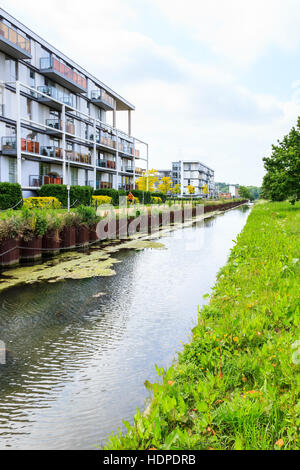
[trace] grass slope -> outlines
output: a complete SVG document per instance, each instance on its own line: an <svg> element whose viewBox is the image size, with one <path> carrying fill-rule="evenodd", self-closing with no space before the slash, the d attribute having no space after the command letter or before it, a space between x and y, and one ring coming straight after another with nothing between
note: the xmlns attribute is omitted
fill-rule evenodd
<svg viewBox="0 0 300 470"><path fill-rule="evenodd" d="M209 304L199 312L199 322L193 331L193 339L179 355L178 362L166 372L157 368L162 381L153 385L146 383L153 396L150 412L145 416L138 411L135 417L135 424L124 423L128 430L127 434L112 435L106 449L149 449L154 448L162 450L177 449L299 449L300 404L299 399L300 380L297 350L293 350L292 345L299 339L300 294L300 203L293 207L286 203L265 203L256 205L234 247L227 265L220 272Z"/></svg>

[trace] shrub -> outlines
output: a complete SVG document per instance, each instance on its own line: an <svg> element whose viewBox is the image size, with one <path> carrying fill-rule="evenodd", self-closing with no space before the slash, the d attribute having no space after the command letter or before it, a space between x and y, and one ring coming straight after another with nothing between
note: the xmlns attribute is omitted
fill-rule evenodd
<svg viewBox="0 0 300 470"><path fill-rule="evenodd" d="M148 191L136 190L132 190L131 192L135 198L139 199L140 202L144 201L144 204L151 204L151 193Z"/></svg>
<svg viewBox="0 0 300 470"><path fill-rule="evenodd" d="M9 214L7 217L3 217L0 221L0 242L4 241L5 240L18 238L20 229L20 217L17 216L13 214Z"/></svg>
<svg viewBox="0 0 300 470"><path fill-rule="evenodd" d="M68 193L66 185L44 185L39 191L39 197L54 197L58 199L64 207L67 207L68 201ZM93 189L89 186L70 186L70 204L73 205L78 201L78 204L83 205L90 205L92 199Z"/></svg>
<svg viewBox="0 0 300 470"><path fill-rule="evenodd" d="M6 210L14 207L23 199L21 186L19 184L5 183L0 183L0 210Z"/></svg>
<svg viewBox="0 0 300 470"><path fill-rule="evenodd" d="M97 207L101 205L108 205L112 203L112 197L100 195L98 196L92 196L92 205Z"/></svg>
<svg viewBox="0 0 300 470"><path fill-rule="evenodd" d="M162 203L162 199L159 197L151 197L151 202L154 204L160 204Z"/></svg>
<svg viewBox="0 0 300 470"><path fill-rule="evenodd" d="M27 208L23 208L21 216L20 225L19 235L23 238L25 242L32 240L33 238L43 236L46 232L48 227L48 223L45 212L39 211L34 211Z"/></svg>
<svg viewBox="0 0 300 470"><path fill-rule="evenodd" d="M92 207L89 207L81 205L75 211L76 216L75 221L76 225L86 225L91 228L92 227L100 220L96 213L96 209Z"/></svg>
<svg viewBox="0 0 300 470"><path fill-rule="evenodd" d="M31 198L26 198L23 203L23 207L26 208L50 208L57 209L61 208L62 205L60 201L55 197L29 197Z"/></svg>
<svg viewBox="0 0 300 470"><path fill-rule="evenodd" d="M94 196L107 196L112 198L112 202L114 206L118 206L119 204L119 197L126 197L127 195L126 191L122 190L116 191L118 190L112 189L102 189L94 191Z"/></svg>

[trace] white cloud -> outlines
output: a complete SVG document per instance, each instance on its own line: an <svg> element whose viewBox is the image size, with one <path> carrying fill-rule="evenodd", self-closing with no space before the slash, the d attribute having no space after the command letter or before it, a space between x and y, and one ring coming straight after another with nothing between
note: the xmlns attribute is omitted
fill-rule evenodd
<svg viewBox="0 0 300 470"><path fill-rule="evenodd" d="M184 28L198 40L208 44L214 52L241 64L248 64L264 53L269 46L277 46L283 49L292 49L299 45L300 41L299 33L300 11L300 5L298 0L256 0L249 1L243 0L187 0L183 2L179 0L151 0L151 3L156 5L164 13L166 18L176 24L180 28Z"/></svg>

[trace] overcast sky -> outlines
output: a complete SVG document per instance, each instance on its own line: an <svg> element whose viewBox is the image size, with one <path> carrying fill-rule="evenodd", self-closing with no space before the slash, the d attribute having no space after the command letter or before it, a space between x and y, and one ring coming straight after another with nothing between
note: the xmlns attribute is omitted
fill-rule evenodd
<svg viewBox="0 0 300 470"><path fill-rule="evenodd" d="M131 102L136 105L133 121L133 133L150 144L150 166L159 169L169 168L172 161L182 159L199 159L216 170L216 180L249 185L260 185L264 173L262 158L270 153L272 143L283 137L296 122L300 111L300 76L299 72L300 32L300 2L296 0L137 0L52 0L46 3L33 0L1 0L1 6L10 13ZM120 118L120 128L124 124Z"/></svg>

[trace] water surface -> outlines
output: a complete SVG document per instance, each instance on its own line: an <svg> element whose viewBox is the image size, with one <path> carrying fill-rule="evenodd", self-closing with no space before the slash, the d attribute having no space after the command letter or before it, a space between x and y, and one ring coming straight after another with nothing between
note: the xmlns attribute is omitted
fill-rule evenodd
<svg viewBox="0 0 300 470"><path fill-rule="evenodd" d="M158 240L166 246L164 250L147 249L139 252L125 250L112 255L122 262L115 264L116 276L66 281L53 284L44 283L10 289L2 293L0 299L0 339L7 344L11 355L8 364L0 369L0 449L98 449L111 431L116 431L124 419L131 422L138 406L142 409L148 394L143 382L156 380L155 364L168 368L176 356L175 349L180 350L197 320L197 306L204 304L203 297L214 284L217 272L225 264L234 240L245 224L249 213L249 208L243 207L175 231Z"/></svg>

